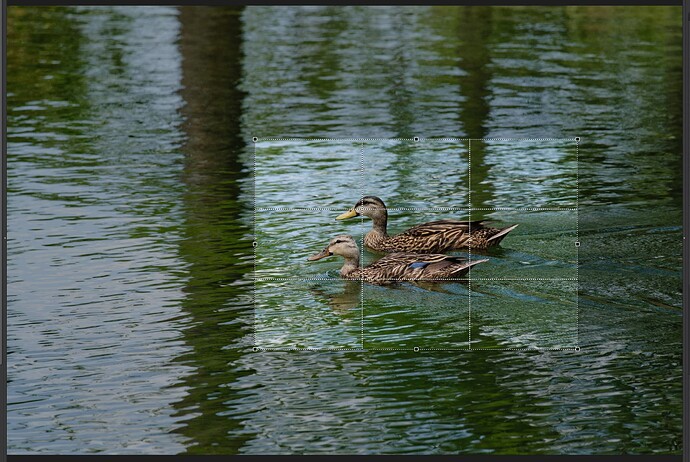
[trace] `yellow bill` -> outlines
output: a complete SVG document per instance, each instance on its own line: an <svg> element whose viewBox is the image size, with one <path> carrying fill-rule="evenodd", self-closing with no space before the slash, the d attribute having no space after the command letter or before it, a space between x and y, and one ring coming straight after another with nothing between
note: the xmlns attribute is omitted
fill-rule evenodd
<svg viewBox="0 0 690 462"><path fill-rule="evenodd" d="M357 213L354 208L336 217L336 220L341 220L351 218L357 216Z"/></svg>

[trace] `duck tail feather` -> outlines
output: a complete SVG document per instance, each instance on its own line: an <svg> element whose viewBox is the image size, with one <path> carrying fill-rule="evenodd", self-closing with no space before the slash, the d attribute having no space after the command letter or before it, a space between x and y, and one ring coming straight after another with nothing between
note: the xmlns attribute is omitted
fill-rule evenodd
<svg viewBox="0 0 690 462"><path fill-rule="evenodd" d="M511 231L515 229L518 225L519 224L516 224L502 229L497 233L487 239L487 241L492 242L493 240L497 244Z"/></svg>
<svg viewBox="0 0 690 462"><path fill-rule="evenodd" d="M469 262L468 263L466 267L468 268L480 263L488 262L490 260L488 259L481 259L477 260L473 260Z"/></svg>

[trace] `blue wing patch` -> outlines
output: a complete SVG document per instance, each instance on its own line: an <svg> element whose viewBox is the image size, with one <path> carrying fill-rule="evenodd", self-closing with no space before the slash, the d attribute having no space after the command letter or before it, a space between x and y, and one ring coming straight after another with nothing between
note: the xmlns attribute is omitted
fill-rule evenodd
<svg viewBox="0 0 690 462"><path fill-rule="evenodd" d="M429 262L414 262L409 265L409 268L415 269L420 268L424 268L429 265Z"/></svg>

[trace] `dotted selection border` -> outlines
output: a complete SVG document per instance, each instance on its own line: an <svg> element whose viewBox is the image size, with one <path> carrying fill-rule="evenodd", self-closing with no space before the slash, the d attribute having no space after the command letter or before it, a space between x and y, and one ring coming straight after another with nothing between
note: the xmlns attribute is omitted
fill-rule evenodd
<svg viewBox="0 0 690 462"><path fill-rule="evenodd" d="M581 137L572 138L423 138L419 137L405 138L252 138L254 146L252 158L253 197L253 227L254 275L252 339L252 351L283 352L294 352L299 351L320 352L324 351L335 352L411 351L418 352L449 351L581 351L580 338L579 283L576 292L576 345L572 347L538 347L494 348L472 347L471 322L471 281L570 281L579 282L579 145ZM262 278L256 276L257 244L256 226L258 212L325 211L341 212L343 208L329 207L257 207L256 188L256 154L257 144L263 141L307 142L328 142L332 141L351 142L360 142L360 198L364 198L364 146L367 141L455 142L466 141L468 153L468 207L447 206L419 208L415 207L389 207L388 210L401 211L467 211L470 222L472 210L481 211L576 211L576 278L462 278L430 279L385 279L381 281L402 282L439 282L455 281L468 283L468 345L464 348L426 348L415 346L411 348L364 348L364 281L360 276L360 348L322 348L318 347L292 348L279 348L261 347L256 344L256 336L257 282L288 281L324 281L341 282L341 279L323 278ZM574 141L576 145L576 190L575 207L493 207L473 208L471 204L471 143L473 141ZM363 260L364 240L364 231L360 236L360 266ZM471 247L468 247L468 255L470 262L472 257ZM363 215L360 219L363 225L364 219Z"/></svg>

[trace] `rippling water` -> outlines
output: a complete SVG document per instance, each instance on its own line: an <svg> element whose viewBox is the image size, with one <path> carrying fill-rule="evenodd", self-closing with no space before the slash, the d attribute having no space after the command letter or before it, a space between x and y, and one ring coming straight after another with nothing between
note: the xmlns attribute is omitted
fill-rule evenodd
<svg viewBox="0 0 690 462"><path fill-rule="evenodd" d="M681 333L681 8L661 7L628 9L609 7L515 8L337 7L220 9L152 7L40 8L10 7L8 22L8 441L10 453L623 453L680 453L682 405ZM338 260L304 261L343 231L359 237L372 225L366 220L334 221L364 193L381 195L392 208L388 227L394 232L437 217L468 217L521 225L475 269L472 284L374 286L337 279ZM266 345L370 350L318 352L252 351L253 341ZM476 351L410 351L410 347L465 349L471 345ZM510 350L528 347L573 347L582 350ZM342 139L338 141L276 141L283 138ZM259 279L254 291L254 251ZM531 281L496 281L518 276ZM365 262L379 257L365 250ZM503 210L537 207L553 210Z"/></svg>

